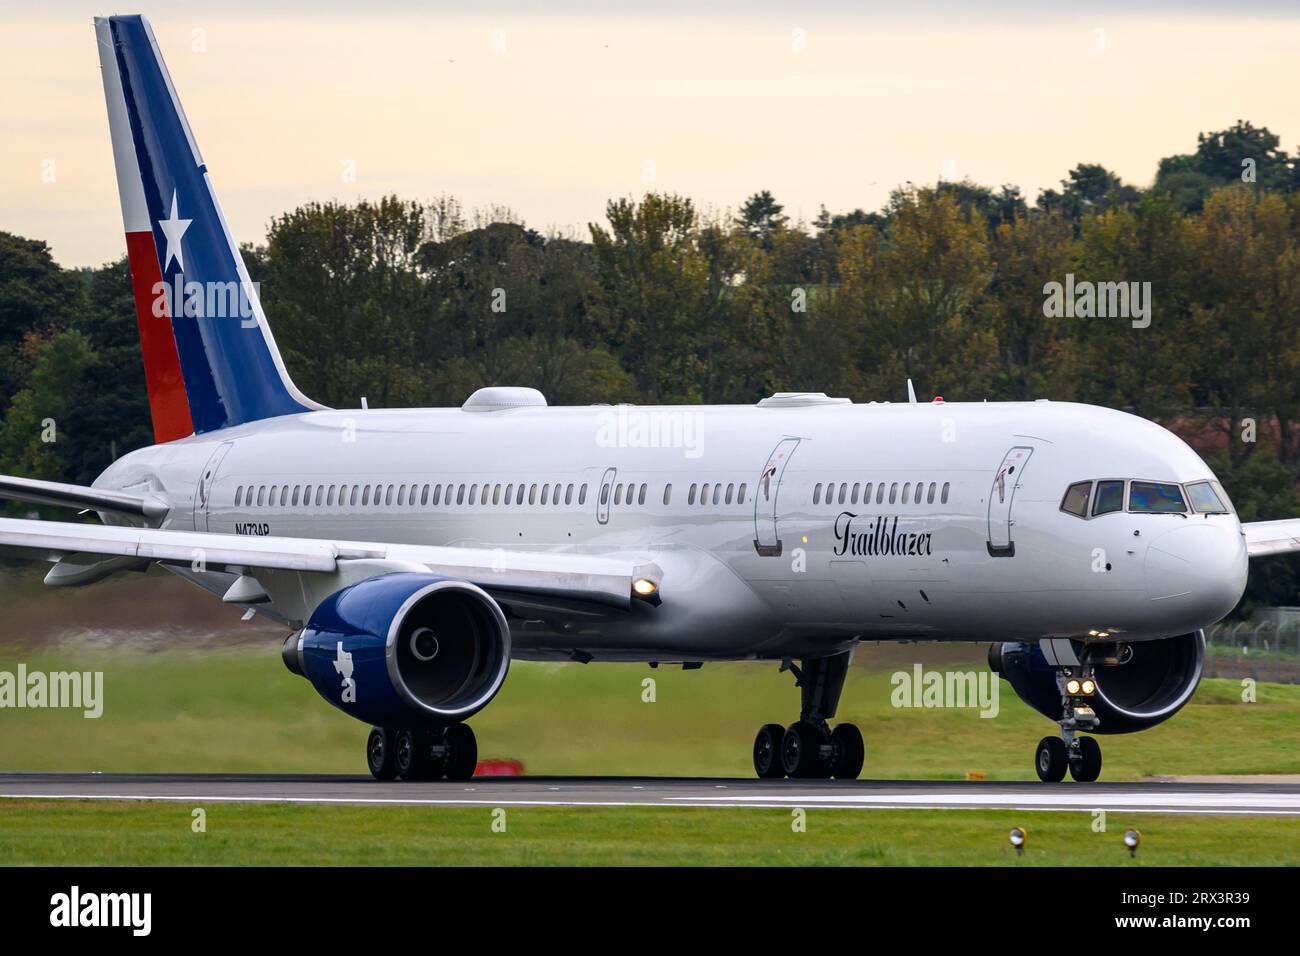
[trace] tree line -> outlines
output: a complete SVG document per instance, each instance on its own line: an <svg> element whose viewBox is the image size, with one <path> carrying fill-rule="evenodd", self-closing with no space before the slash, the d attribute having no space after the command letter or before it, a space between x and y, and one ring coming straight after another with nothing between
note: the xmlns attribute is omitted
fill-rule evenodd
<svg viewBox="0 0 1300 956"><path fill-rule="evenodd" d="M503 208L467 212L454 198L310 203L272 219L265 243L243 249L289 371L308 395L337 407L455 405L484 383L537 386L552 403L750 403L775 391L816 390L864 401L905 399L905 381L950 400L1074 400L1122 408L1163 422L1193 443L1218 471L1244 520L1300 515L1300 156L1288 154L1268 129L1240 121L1228 130L1199 135L1194 151L1160 160L1151 185L1139 188L1097 164L1080 164L1030 204L1015 186L988 187L968 180L898 188L879 211L820 212L812 222L793 222L771 192L755 193L732 214L705 213L688 197L658 192L612 200L585 236L542 235ZM0 472L87 483L114 457L152 440L126 259L94 269L60 269L45 243L0 231ZM1045 286L1068 280L1074 285L1149 283L1150 322L1047 313ZM1247 602L1295 603L1300 595L1300 562L1282 558L1255 566Z"/></svg>

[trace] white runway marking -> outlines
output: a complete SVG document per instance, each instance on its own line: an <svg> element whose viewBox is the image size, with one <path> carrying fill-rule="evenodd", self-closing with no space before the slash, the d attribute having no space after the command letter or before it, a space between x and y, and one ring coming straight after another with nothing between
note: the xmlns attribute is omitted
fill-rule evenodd
<svg viewBox="0 0 1300 956"><path fill-rule="evenodd" d="M196 805L222 803L324 805L490 807L504 806L752 808L1014 810L1088 813L1099 809L1144 813L1300 816L1300 784L1179 784L1154 782L1044 785L1034 782L881 781L824 782L654 778L478 778L469 783L438 782L384 783L356 776L302 775L27 774L0 772L0 799L158 801Z"/></svg>
<svg viewBox="0 0 1300 956"><path fill-rule="evenodd" d="M781 794L781 805L841 805L852 806L889 804L896 806L975 807L999 807L1013 804L1018 808L1064 809L1138 808L1142 807L1167 809L1186 808L1246 810L1270 809L1300 814L1300 794L1268 794L1232 793L1219 796L1191 793L1128 793L1108 791L1078 794L980 794L863 796L851 794ZM770 802L770 797L742 796L731 797L730 803L742 805ZM690 802L711 800L707 797L683 796L668 799Z"/></svg>

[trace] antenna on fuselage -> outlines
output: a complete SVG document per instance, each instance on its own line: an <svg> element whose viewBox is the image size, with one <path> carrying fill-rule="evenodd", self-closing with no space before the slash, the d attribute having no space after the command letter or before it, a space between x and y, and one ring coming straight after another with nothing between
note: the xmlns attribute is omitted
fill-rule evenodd
<svg viewBox="0 0 1300 956"><path fill-rule="evenodd" d="M907 382L908 401L913 404L917 403L917 399L912 380L908 377Z"/></svg>

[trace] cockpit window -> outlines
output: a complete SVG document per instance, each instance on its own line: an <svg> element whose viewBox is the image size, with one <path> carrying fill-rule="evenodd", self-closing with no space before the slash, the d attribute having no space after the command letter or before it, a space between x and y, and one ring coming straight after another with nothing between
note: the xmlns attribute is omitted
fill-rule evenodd
<svg viewBox="0 0 1300 956"><path fill-rule="evenodd" d="M1097 493L1095 497L1092 512L1094 516L1123 510L1124 490L1124 480L1105 480L1097 482Z"/></svg>
<svg viewBox="0 0 1300 956"><path fill-rule="evenodd" d="M1228 508L1220 498L1210 481L1201 481L1186 485L1186 491L1194 512L1209 514L1219 514L1228 513Z"/></svg>
<svg viewBox="0 0 1300 956"><path fill-rule="evenodd" d="M1079 517L1086 517L1089 497L1092 483L1088 481L1071 484L1065 494L1061 504L1061 510Z"/></svg>
<svg viewBox="0 0 1300 956"><path fill-rule="evenodd" d="M1134 481L1131 485L1129 500L1129 511L1143 513L1185 513L1187 509L1180 486L1176 484Z"/></svg>

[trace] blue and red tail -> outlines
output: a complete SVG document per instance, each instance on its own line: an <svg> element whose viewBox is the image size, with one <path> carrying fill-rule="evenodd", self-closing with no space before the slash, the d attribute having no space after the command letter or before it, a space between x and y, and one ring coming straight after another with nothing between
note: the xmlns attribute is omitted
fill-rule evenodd
<svg viewBox="0 0 1300 956"><path fill-rule="evenodd" d="M158 442L321 407L305 397L289 378L241 256L219 206L205 166L147 20L137 15L96 18L95 23L155 438Z"/></svg>

